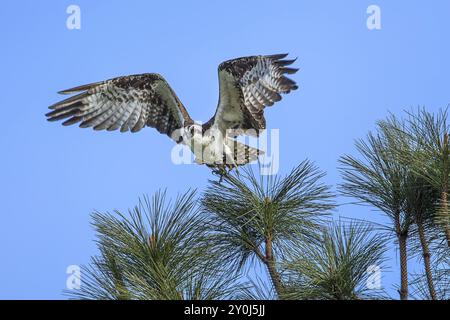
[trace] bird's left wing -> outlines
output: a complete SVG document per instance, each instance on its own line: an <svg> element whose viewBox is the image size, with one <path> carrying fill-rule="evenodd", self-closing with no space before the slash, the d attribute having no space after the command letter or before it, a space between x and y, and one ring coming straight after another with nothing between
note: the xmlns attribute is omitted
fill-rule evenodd
<svg viewBox="0 0 450 320"><path fill-rule="evenodd" d="M172 133L188 124L193 122L183 105L169 85L162 76L152 73L125 76L91 84L81 86L59 92L63 94L79 93L74 96L48 107L53 110L46 114L49 121L67 119L62 125L69 125L80 122L81 128L92 127L96 130L106 130L110 131L120 129L121 133L126 131L137 132L146 126L155 128L161 133L172 137Z"/></svg>
<svg viewBox="0 0 450 320"><path fill-rule="evenodd" d="M278 54L276 55L243 57L223 62L219 67L219 77L220 93L218 106L214 117L207 122L206 127L216 125L224 134L227 129L237 129L237 133L243 130L254 129L257 136L259 131L265 129L266 123L264 116L264 108L272 105L281 99L281 94L286 94L298 88L297 84L292 80L286 77L285 74L292 74L298 71L298 69L287 67L296 60L284 60L288 54Z"/></svg>

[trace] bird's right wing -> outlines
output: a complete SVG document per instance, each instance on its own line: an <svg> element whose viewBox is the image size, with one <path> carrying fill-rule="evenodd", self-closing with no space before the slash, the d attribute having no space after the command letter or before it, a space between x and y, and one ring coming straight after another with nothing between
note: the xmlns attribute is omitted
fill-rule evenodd
<svg viewBox="0 0 450 320"><path fill-rule="evenodd" d="M49 121L67 119L62 125L69 125L80 122L81 128L92 127L96 130L101 130L105 129L109 131L120 129L121 132L131 131L136 132L146 126L155 128L161 133L171 137L173 132L193 122L185 108L164 78L157 74L142 74L121 77L77 87L59 92L63 94L79 93L77 95L57 103L49 107L52 111L46 114Z"/></svg>

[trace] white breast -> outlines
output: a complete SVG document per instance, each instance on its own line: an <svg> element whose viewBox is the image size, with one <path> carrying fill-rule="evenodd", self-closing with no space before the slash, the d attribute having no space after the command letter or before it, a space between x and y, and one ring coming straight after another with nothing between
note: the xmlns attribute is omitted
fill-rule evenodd
<svg viewBox="0 0 450 320"><path fill-rule="evenodd" d="M224 145L223 140L220 136L220 132L217 128L212 128L203 136L199 135L195 136L192 142L189 146L194 154L196 159L196 162L201 163L213 164L216 163L221 163L223 158Z"/></svg>

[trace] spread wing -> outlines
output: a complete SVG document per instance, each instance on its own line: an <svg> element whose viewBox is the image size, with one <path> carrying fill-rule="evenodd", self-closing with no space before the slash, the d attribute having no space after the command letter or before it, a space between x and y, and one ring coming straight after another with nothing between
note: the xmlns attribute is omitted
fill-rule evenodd
<svg viewBox="0 0 450 320"><path fill-rule="evenodd" d="M174 130L184 127L187 123L193 123L185 108L164 78L157 74L143 74L120 77L77 87L59 92L63 94L79 93L79 94L48 107L53 110L46 115L49 121L53 121L67 119L62 125L69 125L80 122L81 128L92 127L96 130L101 130L105 129L109 131L120 129L121 132L131 131L136 132L146 126L156 128L161 134L167 134L170 138Z"/></svg>
<svg viewBox="0 0 450 320"><path fill-rule="evenodd" d="M244 165L256 161L259 157L265 155L264 151L260 150L239 142L236 140L229 138L226 140L226 144L229 146L233 153L233 158L234 162L238 165ZM226 163L233 163L232 161L226 160ZM224 157L226 158L226 154Z"/></svg>
<svg viewBox="0 0 450 320"><path fill-rule="evenodd" d="M239 58L223 62L219 67L219 76L220 94L218 106L215 115L205 126L217 125L221 129L223 134L228 129L238 129L237 132L242 133L243 130L254 129L257 136L259 131L266 128L266 122L264 116L264 107L271 106L276 102L281 100L281 94L287 94L292 90L296 90L298 87L294 81L286 77L285 74L293 74L299 70L297 69L286 67L291 64L296 60L283 60L288 54L277 54L279 55L259 56L254 56Z"/></svg>

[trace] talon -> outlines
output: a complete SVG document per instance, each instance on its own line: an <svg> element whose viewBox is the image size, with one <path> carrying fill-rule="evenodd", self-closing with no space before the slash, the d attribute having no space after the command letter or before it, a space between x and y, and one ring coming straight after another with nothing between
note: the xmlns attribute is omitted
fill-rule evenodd
<svg viewBox="0 0 450 320"><path fill-rule="evenodd" d="M219 182L220 184L223 180L223 178L226 174L227 176L226 166L216 166L213 170L212 168L212 173L219 176Z"/></svg>

